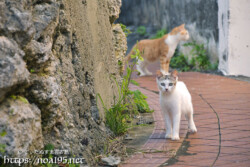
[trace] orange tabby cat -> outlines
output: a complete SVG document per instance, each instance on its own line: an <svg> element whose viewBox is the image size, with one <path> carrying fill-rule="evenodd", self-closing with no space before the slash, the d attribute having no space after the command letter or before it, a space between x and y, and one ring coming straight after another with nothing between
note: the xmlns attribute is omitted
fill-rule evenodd
<svg viewBox="0 0 250 167"><path fill-rule="evenodd" d="M128 62L131 58L131 54L133 54L135 48L139 49L141 53L141 55L144 59L144 61L142 61L138 60L137 69L140 73L140 76L148 75L152 75L152 73L148 71L147 66L148 64L157 60L160 60L161 68L161 72L166 75L169 71L169 66L170 60L174 53L177 46L180 41L184 41L189 39L189 34L187 30L185 28L185 24L183 24L179 26L174 28L171 32L158 39L154 39L152 40L148 39L139 41L138 43L134 45L127 57Z"/></svg>

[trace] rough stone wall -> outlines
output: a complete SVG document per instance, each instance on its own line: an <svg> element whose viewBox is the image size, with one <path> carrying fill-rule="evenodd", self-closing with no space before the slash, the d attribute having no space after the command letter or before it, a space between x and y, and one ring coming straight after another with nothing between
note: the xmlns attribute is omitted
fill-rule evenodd
<svg viewBox="0 0 250 167"><path fill-rule="evenodd" d="M207 48L208 48L212 61L216 61L218 56L218 50L217 46L218 40L218 7L217 0L153 0L125 0L122 4L121 13L118 21L128 26L132 25L137 27L142 25L147 27L147 30L153 33L160 29L165 28L169 31L173 28L184 23L186 24L186 28L188 29L190 33L191 39L195 40L199 43L204 43ZM128 46L130 51L130 47L134 45L138 39L131 37L133 34L128 37ZM190 51L188 50L185 51L186 46L185 48L179 48L186 53ZM136 27L134 30L136 31Z"/></svg>
<svg viewBox="0 0 250 167"><path fill-rule="evenodd" d="M111 79L110 74L120 79L118 60L122 61L126 50L126 38L119 25L112 24L118 17L122 0L76 0L72 1L60 0L5 0L0 2L0 116L0 132L6 132L6 136L0 137L0 144L6 145L5 153L0 153L0 157L7 155L11 157L31 157L30 154L17 155L17 151L31 151L35 149L41 150L45 144L53 144L56 148L68 149L73 156L84 157L91 167L95 164L95 156L101 152L108 134L103 122L104 114L102 107L95 99L98 92L107 106L111 106L115 93L115 85Z"/></svg>

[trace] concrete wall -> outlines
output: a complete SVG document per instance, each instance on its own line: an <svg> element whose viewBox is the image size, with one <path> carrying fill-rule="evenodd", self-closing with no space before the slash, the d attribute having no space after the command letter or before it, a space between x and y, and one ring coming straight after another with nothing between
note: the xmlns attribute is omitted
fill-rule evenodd
<svg viewBox="0 0 250 167"><path fill-rule="evenodd" d="M183 0L179 1L173 0L153 0L155 1L149 0L123 0L122 4L121 13L118 21L122 22L128 26L130 25L134 25L138 26L142 25L149 26L154 26L158 28L168 28L168 30L183 23L190 24L195 24L198 31L202 36L210 37L211 33L213 35L216 41L218 41L217 16L217 12L218 8L217 4L217 0Z"/></svg>
<svg viewBox="0 0 250 167"><path fill-rule="evenodd" d="M250 31L249 33L250 27L250 13L249 15L250 7L250 1L248 0L241 0L239 4L239 0L230 0L229 7L230 14L229 23L229 31L228 44L229 48L228 53L229 51L228 64L228 69L227 74L230 75L242 75L250 77Z"/></svg>
<svg viewBox="0 0 250 167"><path fill-rule="evenodd" d="M228 33L228 28L229 24L228 20L229 16L229 0L218 0L218 17L219 35L219 42L220 40L218 47L219 45L219 67L218 67L221 72L223 72L223 74L226 74L228 70Z"/></svg>
<svg viewBox="0 0 250 167"><path fill-rule="evenodd" d="M219 68L223 73L225 75L241 75L250 77L250 70L249 66L250 62L250 35L249 31L250 23L250 17L249 13L250 7L250 0L241 0L240 3L236 0L219 0L218 2L219 10L218 14L219 20L219 59L220 61Z"/></svg>

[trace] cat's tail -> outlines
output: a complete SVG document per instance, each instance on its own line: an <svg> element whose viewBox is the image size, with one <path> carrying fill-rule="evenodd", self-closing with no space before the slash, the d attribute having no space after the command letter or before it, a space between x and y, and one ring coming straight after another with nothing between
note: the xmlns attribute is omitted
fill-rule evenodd
<svg viewBox="0 0 250 167"><path fill-rule="evenodd" d="M132 48L129 53L125 58L125 62L124 60L125 63L129 62L132 58L131 57L132 54L135 54L135 50L139 48L138 47L140 42L139 43L137 42Z"/></svg>
<svg viewBox="0 0 250 167"><path fill-rule="evenodd" d="M130 61L131 60L131 56L133 53L133 48L132 48L128 55L125 57L125 63Z"/></svg>
<svg viewBox="0 0 250 167"><path fill-rule="evenodd" d="M134 46L129 53L124 59L124 63L125 65L123 67L123 71L125 71L125 66L128 62L129 64L129 61L132 59L131 56L133 54L133 50Z"/></svg>

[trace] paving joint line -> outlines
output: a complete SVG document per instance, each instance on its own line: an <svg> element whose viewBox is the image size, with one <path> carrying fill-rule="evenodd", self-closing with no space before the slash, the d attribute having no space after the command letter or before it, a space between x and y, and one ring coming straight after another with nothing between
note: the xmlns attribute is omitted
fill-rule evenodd
<svg viewBox="0 0 250 167"><path fill-rule="evenodd" d="M218 153L215 160L214 161L211 166L212 167L213 167L216 162L217 161L219 156L220 156L221 146L221 135L220 120L218 114L214 109L210 103L201 95L203 94L199 94L199 95L203 101L207 103L208 105L213 111L216 115L217 119L218 123L217 121L218 126L219 136L219 148Z"/></svg>

